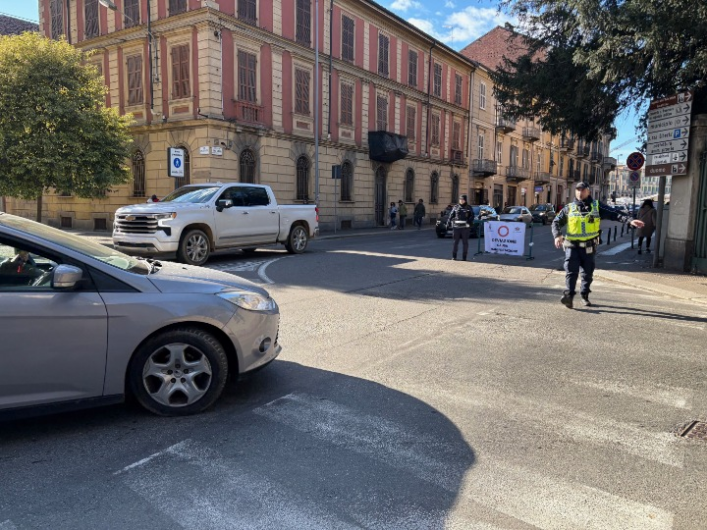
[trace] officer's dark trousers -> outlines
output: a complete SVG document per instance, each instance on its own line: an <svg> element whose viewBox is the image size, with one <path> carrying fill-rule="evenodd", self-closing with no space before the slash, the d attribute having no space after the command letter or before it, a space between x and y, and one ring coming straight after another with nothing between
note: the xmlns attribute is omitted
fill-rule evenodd
<svg viewBox="0 0 707 530"><path fill-rule="evenodd" d="M590 249L592 251L588 254L586 248L565 248L566 255L564 265L566 276L566 292L572 296L576 294L576 283L581 270L581 281L580 294L585 295L589 294L595 268L595 256L596 248Z"/></svg>
<svg viewBox="0 0 707 530"><path fill-rule="evenodd" d="M466 259L468 254L470 230L469 226L464 228L454 228L453 233L454 238L453 253L453 257L457 257L458 248L460 240L462 241L463 245L463 258Z"/></svg>

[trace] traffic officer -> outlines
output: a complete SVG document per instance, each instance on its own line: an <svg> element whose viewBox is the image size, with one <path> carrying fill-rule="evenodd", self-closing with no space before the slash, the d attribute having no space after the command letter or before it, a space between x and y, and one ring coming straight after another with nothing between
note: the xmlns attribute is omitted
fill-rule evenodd
<svg viewBox="0 0 707 530"><path fill-rule="evenodd" d="M465 262L467 260L469 244L469 239L474 216L473 211L467 200L467 195L463 194L459 199L459 202L452 210L449 216L448 223L453 229L454 242L452 259L457 260L459 241L461 240L463 244L463 251L462 258Z"/></svg>
<svg viewBox="0 0 707 530"><path fill-rule="evenodd" d="M642 222L622 215L611 207L592 198L589 186L586 182L581 182L576 185L575 194L576 200L563 208L557 215L552 224L552 228L556 249L564 248L565 254L564 268L566 273L566 289L560 303L572 309L577 280L581 269L581 282L580 295L585 306L591 306L589 299L590 287L593 279L596 251L599 244L600 224L600 219L618 221L624 223L630 222L630 225L639 228L643 226ZM566 233L563 238L561 230L566 225Z"/></svg>

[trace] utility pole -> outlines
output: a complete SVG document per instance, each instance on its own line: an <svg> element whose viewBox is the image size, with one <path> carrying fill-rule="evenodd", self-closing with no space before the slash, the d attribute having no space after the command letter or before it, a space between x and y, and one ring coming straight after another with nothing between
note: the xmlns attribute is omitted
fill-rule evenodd
<svg viewBox="0 0 707 530"><path fill-rule="evenodd" d="M320 115L319 100L319 11L319 0L315 0L315 62L314 85L314 104L315 110L314 114L315 158L314 162L315 174L315 205L319 206L320 193L319 184L319 119Z"/></svg>

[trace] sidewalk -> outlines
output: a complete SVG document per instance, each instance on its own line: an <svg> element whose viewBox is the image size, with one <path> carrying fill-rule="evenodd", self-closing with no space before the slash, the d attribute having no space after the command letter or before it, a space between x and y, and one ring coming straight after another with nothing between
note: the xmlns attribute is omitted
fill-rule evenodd
<svg viewBox="0 0 707 530"><path fill-rule="evenodd" d="M598 257L598 265L594 276L602 279L633 286L641 289L695 302L707 304L707 276L656 269L652 268L653 253L638 255L636 250L627 249L620 252L607 254L607 247L603 247Z"/></svg>

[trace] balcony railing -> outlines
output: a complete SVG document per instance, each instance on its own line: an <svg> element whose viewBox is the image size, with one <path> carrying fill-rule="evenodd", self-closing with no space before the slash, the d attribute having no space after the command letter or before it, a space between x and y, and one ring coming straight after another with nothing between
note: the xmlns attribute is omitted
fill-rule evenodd
<svg viewBox="0 0 707 530"><path fill-rule="evenodd" d="M516 166L506 166L504 172L506 179L515 181L526 180L530 178L530 171L524 168Z"/></svg>
<svg viewBox="0 0 707 530"><path fill-rule="evenodd" d="M603 162L603 169L608 170L606 169L612 170L616 168L617 162L616 158L612 157L604 157Z"/></svg>
<svg viewBox="0 0 707 530"><path fill-rule="evenodd" d="M540 185L541 184L545 184L549 183L552 177L552 174L544 172L539 172L534 175L534 179L536 184Z"/></svg>
<svg viewBox="0 0 707 530"><path fill-rule="evenodd" d="M516 130L516 120L512 118L503 115L499 115L496 119L496 129L501 132L507 133Z"/></svg>
<svg viewBox="0 0 707 530"><path fill-rule="evenodd" d="M559 150L562 152L566 152L571 151L574 147L574 142L572 139L568 138L562 138L560 141L559 146Z"/></svg>
<svg viewBox="0 0 707 530"><path fill-rule="evenodd" d="M459 164L463 164L464 162L464 155L463 151L456 149L451 149L450 152L450 160L454 163Z"/></svg>
<svg viewBox="0 0 707 530"><path fill-rule="evenodd" d="M474 159L472 162L472 166L471 170L473 174L488 176L495 175L497 172L497 165L496 161L487 159Z"/></svg>
<svg viewBox="0 0 707 530"><path fill-rule="evenodd" d="M264 118L263 114L264 112L264 108L256 104L244 101L238 101L235 103L236 109L236 115L238 120L245 123L257 125L263 124Z"/></svg>
<svg viewBox="0 0 707 530"><path fill-rule="evenodd" d="M603 155L601 152L597 151L592 151L590 155L590 161L593 163L601 163L603 159Z"/></svg>
<svg viewBox="0 0 707 530"><path fill-rule="evenodd" d="M574 182L582 180L581 179L581 171L577 169L574 169L568 172L568 179L566 179L570 182Z"/></svg>
<svg viewBox="0 0 707 530"><path fill-rule="evenodd" d="M522 135L524 140L529 142L533 142L539 140L541 136L541 132L539 128L535 127L524 127Z"/></svg>

